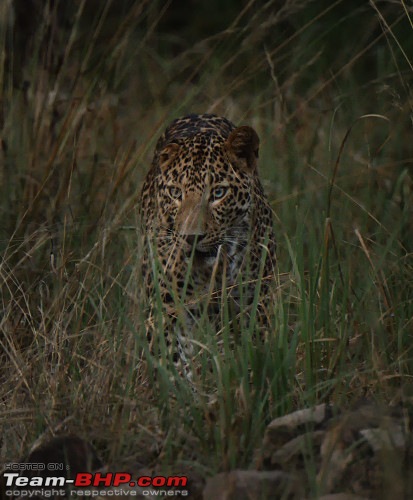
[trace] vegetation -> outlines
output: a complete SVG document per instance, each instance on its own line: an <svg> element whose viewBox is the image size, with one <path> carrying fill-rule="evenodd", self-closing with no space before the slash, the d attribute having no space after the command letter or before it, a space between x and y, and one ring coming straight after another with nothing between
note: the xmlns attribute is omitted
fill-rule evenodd
<svg viewBox="0 0 413 500"><path fill-rule="evenodd" d="M160 464L179 474L184 466L196 470L201 476L248 465L270 419L295 409L326 401L345 407L364 397L388 403L411 396L413 369L413 169L412 112L413 14L406 1L237 1L198 3L127 1L31 2L31 15L25 18L18 0L1 4L1 53L0 287L0 462L18 460L39 436L71 431L92 440L107 463L128 457L147 465ZM145 337L146 312L141 291L136 205L157 137L171 119L189 112L212 112L254 127L261 137L260 173L275 212L279 251L279 272L276 302L271 313L272 333L265 344L250 342L254 325L242 329L234 346L226 330L217 335L205 322L195 334L203 350L199 358L199 383L208 397L193 393L182 378L171 379L171 367L148 353Z"/></svg>

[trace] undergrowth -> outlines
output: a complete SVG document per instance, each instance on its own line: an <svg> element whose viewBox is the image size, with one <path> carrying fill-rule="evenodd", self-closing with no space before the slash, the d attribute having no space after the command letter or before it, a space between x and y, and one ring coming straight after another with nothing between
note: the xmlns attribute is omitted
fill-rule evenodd
<svg viewBox="0 0 413 500"><path fill-rule="evenodd" d="M205 474L249 465L271 418L324 401L345 407L365 397L389 403L411 395L413 292L411 30L411 13L404 3L372 2L349 8L343 0L317 10L315 2L288 1L280 10L270 1L232 14L226 26L212 36L198 37L190 47L183 42L194 33L183 30L182 39L167 23L167 10L158 2L130 2L130 8L114 19L111 2L104 2L93 17L82 2L69 14L59 10L59 2L41 2L41 13L26 38L17 43L11 3L2 2L1 130L0 261L1 302L0 307L0 462L18 460L38 437L71 431L91 439L105 460L113 463L127 456L148 465L157 463L177 469L188 464ZM148 350L145 332L147 317L140 281L140 254L136 215L140 185L148 169L155 141L169 120L189 112L213 112L253 126L261 136L260 173L275 215L278 250L277 294L270 316L271 332L265 344L251 342L251 330L243 329L233 345L229 326L218 335L206 321L195 332L201 349L199 381L210 397L201 397ZM363 22L363 36L348 39L348 27L358 15Z"/></svg>

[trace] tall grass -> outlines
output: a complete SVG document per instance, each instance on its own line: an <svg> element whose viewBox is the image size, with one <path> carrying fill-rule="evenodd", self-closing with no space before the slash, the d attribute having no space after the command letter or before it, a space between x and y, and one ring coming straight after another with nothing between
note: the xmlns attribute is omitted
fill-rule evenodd
<svg viewBox="0 0 413 500"><path fill-rule="evenodd" d="M1 163L1 212L0 461L17 460L39 436L70 430L90 438L108 462L131 456L145 464L164 464L177 472L184 466L196 467L202 474L249 465L271 418L324 400L345 406L364 396L388 402L411 393L412 366L413 270L411 98L411 13L403 3L321 3L289 1L279 10L274 2L261 2L229 15L225 29L197 38L189 28L177 33L167 24L168 7L158 2L132 2L122 15L114 19L112 2L104 2L93 17L84 1L66 19L56 3L45 2L32 35L20 46L13 37L11 4L2 3ZM260 172L275 214L278 243L277 293L270 319L273 327L266 343L251 342L253 326L239 330L236 344L231 340L229 325L218 336L207 320L194 333L200 346L198 382L209 397L194 393L168 362L166 346L158 358L149 352L145 335L147 316L140 281L140 254L136 215L140 184L148 168L155 141L169 119L191 111L220 113L238 124L250 123L261 136Z"/></svg>

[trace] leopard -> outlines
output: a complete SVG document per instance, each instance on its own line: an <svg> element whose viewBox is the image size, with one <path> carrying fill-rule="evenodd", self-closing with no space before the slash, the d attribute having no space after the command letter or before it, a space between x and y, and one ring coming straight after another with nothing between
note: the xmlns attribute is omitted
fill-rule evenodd
<svg viewBox="0 0 413 500"><path fill-rule="evenodd" d="M152 312L149 316L148 341L153 344L154 331L163 330L167 346L171 349L174 362L181 365L187 377L191 379L189 365L194 354L192 336L197 322L204 313L218 328L222 327L224 302L230 303L233 316L256 303L257 293L264 306L275 278L276 252L273 212L264 191L258 171L259 136L249 125L236 126L226 118L209 113L188 115L174 120L157 141L152 163L142 186L139 210L143 244L142 273L145 293ZM163 324L154 328L154 310L161 307Z"/></svg>

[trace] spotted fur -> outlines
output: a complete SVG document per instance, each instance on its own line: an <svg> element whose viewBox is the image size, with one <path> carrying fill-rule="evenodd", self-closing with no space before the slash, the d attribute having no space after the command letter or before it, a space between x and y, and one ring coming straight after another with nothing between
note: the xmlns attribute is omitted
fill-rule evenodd
<svg viewBox="0 0 413 500"><path fill-rule="evenodd" d="M141 196L141 217L145 242L143 269L146 291L153 308L161 299L165 320L164 326L168 345L176 346L176 359L186 364L192 351L188 341L194 323L205 310L213 321L219 321L222 300L231 300L236 310L252 303L257 285L261 283L260 294L264 301L268 291L268 283L274 278L275 256L275 244L272 213L258 176L257 165L259 142L256 132L249 126L235 127L228 119L208 114L189 116L175 120L158 140L151 168L143 185Z"/></svg>

